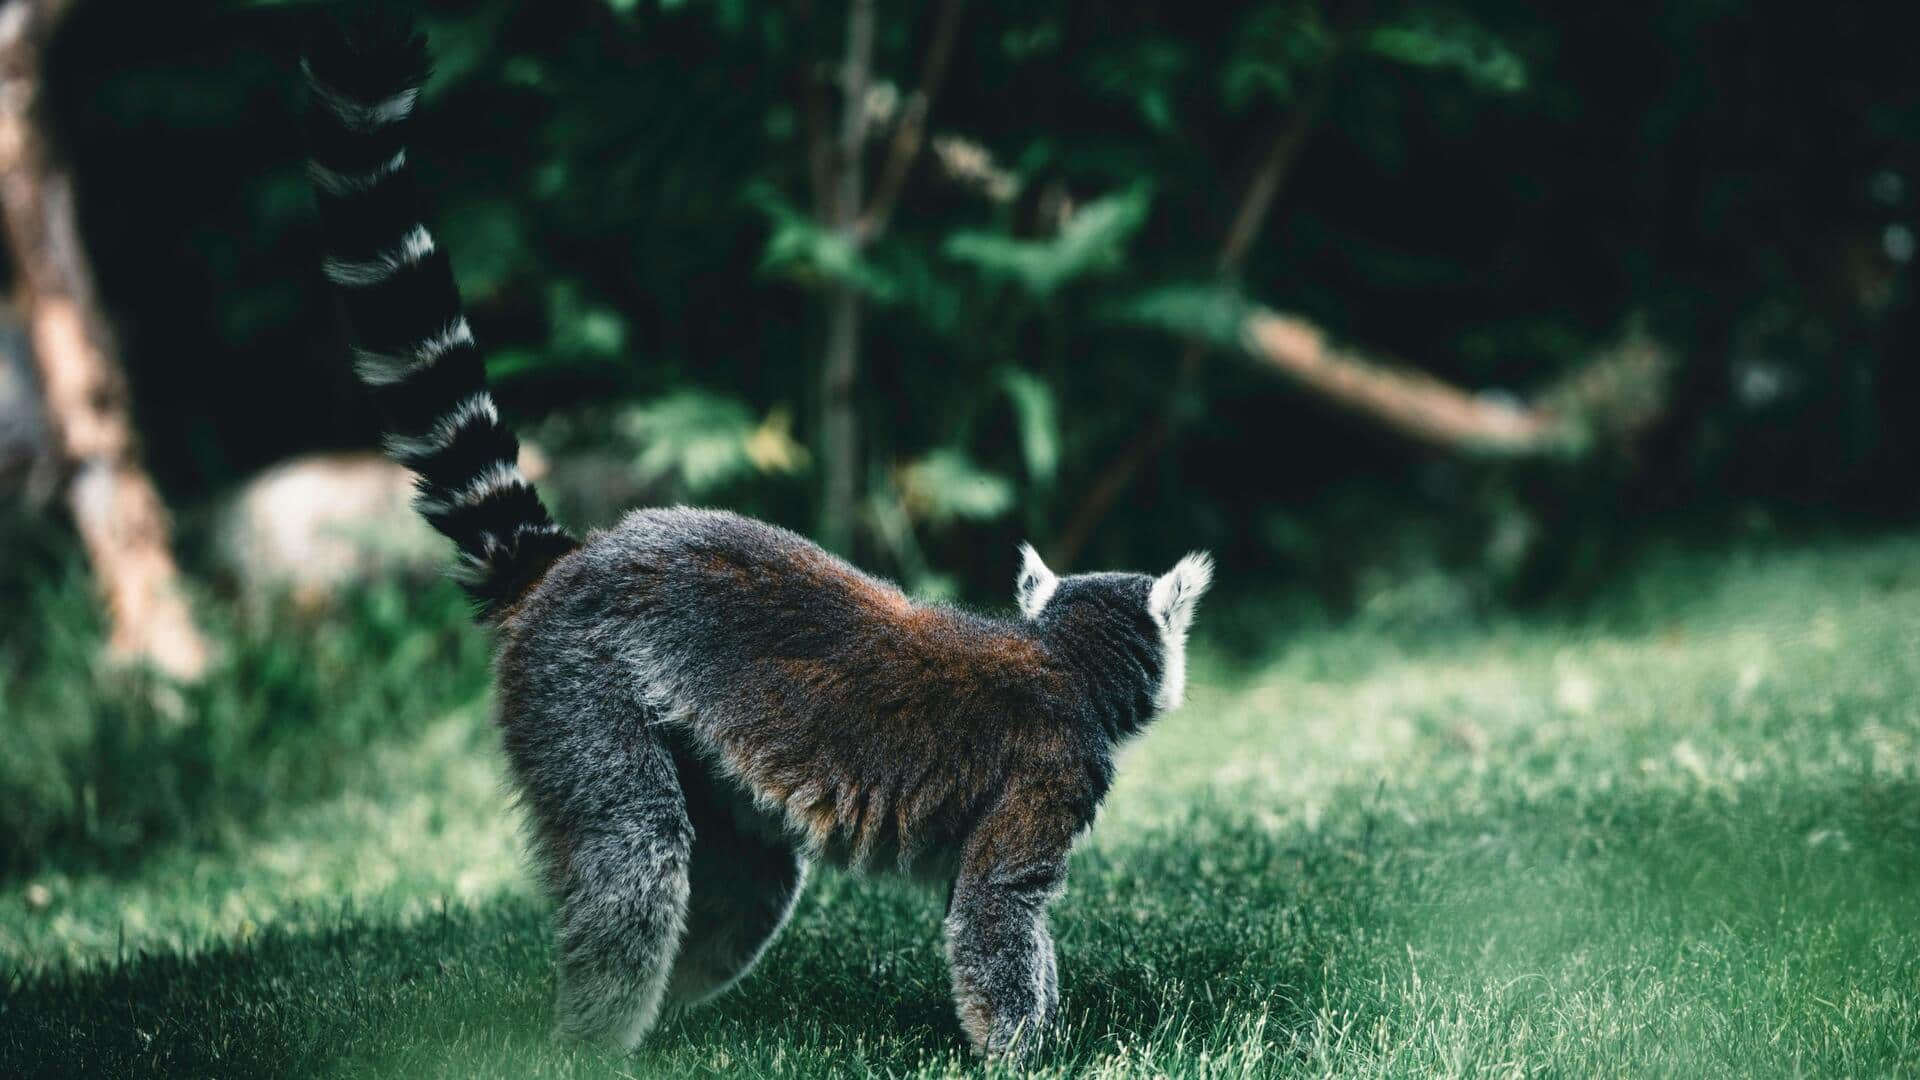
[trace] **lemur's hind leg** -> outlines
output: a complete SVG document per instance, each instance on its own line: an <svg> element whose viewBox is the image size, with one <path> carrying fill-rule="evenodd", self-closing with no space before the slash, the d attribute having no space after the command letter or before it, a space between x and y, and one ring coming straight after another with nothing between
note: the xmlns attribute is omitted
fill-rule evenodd
<svg viewBox="0 0 1920 1080"><path fill-rule="evenodd" d="M731 799L697 756L676 751L694 832L687 929L669 982L668 1001L677 1006L690 1006L715 997L746 975L787 921L806 878L807 864L787 840L743 827Z"/></svg>
<svg viewBox="0 0 1920 1080"><path fill-rule="evenodd" d="M658 1019L666 985L685 927L693 835L682 790L669 750L640 718L625 722L623 736L573 760L570 786L582 812L542 829L554 863L552 877L559 903L556 919L559 957L559 1026L563 1033L584 1038L612 1038L627 1048L635 1047Z"/></svg>

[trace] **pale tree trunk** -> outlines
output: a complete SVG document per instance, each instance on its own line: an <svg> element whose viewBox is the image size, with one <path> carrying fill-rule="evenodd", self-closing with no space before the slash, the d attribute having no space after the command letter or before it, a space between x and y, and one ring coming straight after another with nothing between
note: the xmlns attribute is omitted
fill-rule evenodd
<svg viewBox="0 0 1920 1080"><path fill-rule="evenodd" d="M827 329L821 388L821 454L824 486L819 538L827 548L851 555L858 512L861 464L856 386L860 367L861 298L851 283L837 280L829 286L827 297ZM858 243L858 222L863 196L862 158L867 128L867 97L875 28L875 0L851 0L845 54L840 74L841 114L832 161L832 171L826 204L830 217L827 223L851 243Z"/></svg>
<svg viewBox="0 0 1920 1080"><path fill-rule="evenodd" d="M127 383L97 298L78 231L71 180L50 150L41 98L44 49L71 4L65 0L8 0L0 5L0 206L55 447L66 475L68 505L103 594L109 621L108 653L117 660L147 664L176 679L193 680L205 670L209 651L186 605L171 548L168 516L140 457L131 418Z"/></svg>

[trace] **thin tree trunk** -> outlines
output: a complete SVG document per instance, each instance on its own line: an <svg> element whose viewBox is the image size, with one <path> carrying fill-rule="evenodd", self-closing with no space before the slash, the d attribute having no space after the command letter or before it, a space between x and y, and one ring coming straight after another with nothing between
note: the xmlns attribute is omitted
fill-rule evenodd
<svg viewBox="0 0 1920 1080"><path fill-rule="evenodd" d="M859 415L855 390L860 365L861 299L850 286L835 284L827 296L827 329L822 382L821 454L824 479L822 511L818 540L831 550L852 556L859 501L860 458Z"/></svg>
<svg viewBox="0 0 1920 1080"><path fill-rule="evenodd" d="M1049 562L1062 570L1074 566L1092 535L1140 472L1171 440L1180 419L1177 412L1198 382L1211 344L1194 337L1183 348L1166 401L1097 476L1051 546ZM1330 71L1321 75L1296 107L1290 111L1251 178L1240 205L1226 233L1214 267L1219 280L1230 284L1238 280L1245 258L1259 234L1281 189L1323 115L1332 80Z"/></svg>
<svg viewBox="0 0 1920 1080"><path fill-rule="evenodd" d="M834 282L827 292L827 329L821 388L821 436L823 491L819 539L827 548L851 555L858 515L861 467L860 426L855 388L859 376L862 311L861 297L850 282ZM840 74L842 111L833 158L828 224L852 243L858 243L858 223L863 195L862 159L867 127L867 100L875 27L875 0L852 0L849 9L845 55Z"/></svg>
<svg viewBox="0 0 1920 1080"><path fill-rule="evenodd" d="M43 50L70 4L61 0L8 0L0 6L0 209L20 285L25 318L55 440L66 473L67 501L103 594L110 627L109 654L118 659L146 663L177 679L191 680L203 673L209 652L183 597L165 509L140 457L131 417L127 383L96 295L77 225L71 179L51 153L41 101Z"/></svg>
<svg viewBox="0 0 1920 1080"><path fill-rule="evenodd" d="M816 213L855 249L866 247L884 235L911 168L924 143L926 121L950 61L965 0L944 0L937 12L918 87L909 96L898 119L878 183L865 207L863 156L868 133L867 96L871 78L875 28L875 0L852 0L849 7L844 60L840 69L841 117L834 140L828 142L825 101L818 80L809 78L803 94ZM849 282L833 282L826 290L826 332L820 394L820 441L824 492L817 538L830 549L851 554L860 510L862 456L856 388L861 368L862 296ZM811 4L801 3L802 19L811 18Z"/></svg>

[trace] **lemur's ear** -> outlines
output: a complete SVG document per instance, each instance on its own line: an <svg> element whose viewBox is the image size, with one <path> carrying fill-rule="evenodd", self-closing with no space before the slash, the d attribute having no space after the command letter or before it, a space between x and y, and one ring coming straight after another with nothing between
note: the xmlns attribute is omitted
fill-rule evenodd
<svg viewBox="0 0 1920 1080"><path fill-rule="evenodd" d="M1185 556L1166 574L1155 580L1149 595L1149 610L1154 620L1170 634L1184 635L1191 624L1200 597L1207 591L1212 579L1213 563L1209 554L1196 551Z"/></svg>
<svg viewBox="0 0 1920 1080"><path fill-rule="evenodd" d="M1059 579L1044 563L1035 549L1028 543L1021 543L1020 548L1022 556L1022 566L1016 581L1016 599L1022 613L1028 619L1036 619L1051 598L1059 584Z"/></svg>

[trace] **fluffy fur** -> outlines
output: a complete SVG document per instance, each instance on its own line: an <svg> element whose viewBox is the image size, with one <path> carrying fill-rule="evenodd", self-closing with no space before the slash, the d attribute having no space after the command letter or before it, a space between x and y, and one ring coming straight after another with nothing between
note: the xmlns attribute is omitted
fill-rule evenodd
<svg viewBox="0 0 1920 1080"><path fill-rule="evenodd" d="M556 903L561 1030L636 1045L668 1004L694 1004L722 991L748 971L787 919L813 861L900 873L948 885L947 950L960 1026L977 1050L1020 1058L1042 1045L1057 1010L1059 980L1046 907L1062 891L1069 852L1108 790L1116 746L1182 698L1186 634L1212 571L1205 555L1190 555L1165 576L1111 573L1058 576L1024 546L1012 619L920 604L789 531L725 512L682 508L637 510L614 529L577 543L554 525L515 463L517 444L494 408L443 252L418 219L401 138L426 71L422 43L407 30L362 23L318 48L307 65L315 103L315 186L330 237L327 269L351 315L357 371L396 419L388 450L420 474L420 510L459 545L469 587L499 631L499 721L545 883Z"/></svg>
<svg viewBox="0 0 1920 1080"><path fill-rule="evenodd" d="M417 505L433 526L453 540L460 550L461 578L486 618L494 617L556 559L578 545L556 525L517 469L518 443L487 396L481 354L467 324L446 254L422 221L404 145L418 92L428 73L424 41L402 22L369 14L314 42L304 67L311 96L309 169L321 215L327 250L322 272L335 286L351 325L356 370L390 420L389 452L419 475Z"/></svg>

